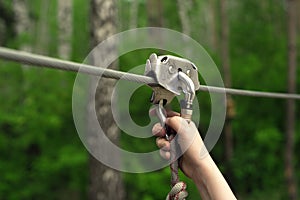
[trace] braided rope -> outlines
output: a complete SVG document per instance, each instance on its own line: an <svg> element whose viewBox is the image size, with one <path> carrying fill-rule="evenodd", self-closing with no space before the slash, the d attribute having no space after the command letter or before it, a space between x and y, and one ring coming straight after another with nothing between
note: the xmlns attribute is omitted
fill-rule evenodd
<svg viewBox="0 0 300 200"><path fill-rule="evenodd" d="M172 188L168 195L167 194L166 200L185 200L185 199L188 195L187 191L186 190L186 183L182 182L179 182L175 184Z"/></svg>
<svg viewBox="0 0 300 200"><path fill-rule="evenodd" d="M186 190L186 183L179 181L178 168L179 170L179 162L176 158L176 155L178 155L177 145L176 141L171 141L175 138L173 134L169 137L170 145L171 145L170 150L171 158L170 156L171 162L170 166L171 174L171 182L172 188L170 192L168 194L166 199L169 200L186 200L184 199L188 196L188 192Z"/></svg>
<svg viewBox="0 0 300 200"><path fill-rule="evenodd" d="M171 172L171 185L173 186L178 182L179 182L178 170L179 166L178 160L176 160L176 156L178 155L178 151L176 145L177 145L175 139L174 141L175 136L173 134L169 137L170 147L170 158L171 162L170 166Z"/></svg>

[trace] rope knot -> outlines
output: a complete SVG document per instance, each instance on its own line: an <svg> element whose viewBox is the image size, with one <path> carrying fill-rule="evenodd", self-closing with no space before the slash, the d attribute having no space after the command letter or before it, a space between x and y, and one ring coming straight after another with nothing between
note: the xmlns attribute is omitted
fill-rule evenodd
<svg viewBox="0 0 300 200"><path fill-rule="evenodd" d="M166 200L186 200L184 199L188 196L188 192L186 190L187 186L185 182L179 181L181 182L176 183L172 188L167 197Z"/></svg>

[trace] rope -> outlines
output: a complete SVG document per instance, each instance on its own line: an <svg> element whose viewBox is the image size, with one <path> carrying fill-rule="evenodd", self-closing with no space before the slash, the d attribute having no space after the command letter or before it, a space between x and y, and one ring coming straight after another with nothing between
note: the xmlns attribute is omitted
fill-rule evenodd
<svg viewBox="0 0 300 200"><path fill-rule="evenodd" d="M179 159L176 159L176 157L179 153L180 149L178 145L177 141L172 141L176 138L175 137L174 133L170 132L170 134L167 138L167 140L169 140L171 146L170 148L170 152L171 158L170 156L171 164L170 162L171 180L171 186L172 186L171 190L168 194L166 198L166 200L186 200L184 199L188 196L188 192L186 190L187 185L186 184L185 182L179 181L179 177L178 173L179 167ZM168 131L168 127L166 130Z"/></svg>
<svg viewBox="0 0 300 200"><path fill-rule="evenodd" d="M167 194L166 200L185 200L185 199L188 195L187 190L186 192L186 187L187 187L185 183L183 182L179 182L175 184L172 188L168 195Z"/></svg>
<svg viewBox="0 0 300 200"><path fill-rule="evenodd" d="M151 77L140 75L124 72L89 65L77 63L39 55L24 52L10 49L2 47L0 47L0 58L7 60L35 66L51 68L68 71L72 71L92 75L99 76L101 75L106 78L120 79L125 80L146 84L153 85L157 85L156 80ZM256 97L278 98L285 99L291 99L300 100L300 95L298 94L277 93L269 92L263 92L237 89L225 88L210 86L200 85L199 90L208 92L219 93L225 93L235 95L249 96Z"/></svg>

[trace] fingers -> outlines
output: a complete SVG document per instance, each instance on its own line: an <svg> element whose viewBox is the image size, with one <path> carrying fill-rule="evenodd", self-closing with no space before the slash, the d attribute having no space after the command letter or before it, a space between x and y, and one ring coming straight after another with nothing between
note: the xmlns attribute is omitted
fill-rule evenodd
<svg viewBox="0 0 300 200"><path fill-rule="evenodd" d="M160 149L160 156L165 159L168 160L169 160L171 155L170 152L170 145L169 141L168 141L164 138L159 138L159 136L156 140L156 144Z"/></svg>
<svg viewBox="0 0 300 200"><path fill-rule="evenodd" d="M154 125L152 129L152 134L158 137L164 137L166 134L166 130L159 124L161 123L158 123Z"/></svg>
<svg viewBox="0 0 300 200"><path fill-rule="evenodd" d="M164 138L157 138L156 141L157 146L161 149L165 151L170 151L170 142L168 141Z"/></svg>
<svg viewBox="0 0 300 200"><path fill-rule="evenodd" d="M171 156L170 149L170 142L165 139L165 137L167 132L165 128L160 125L162 124L158 123L154 125L152 129L152 134L156 136L157 137L156 141L156 145L160 148L160 156L165 159L168 160L169 160ZM181 118L179 113L172 111L171 112L170 110L166 112L168 118L166 124L170 126L175 130L179 130L181 125ZM152 116L156 115L156 111L155 109L151 109L149 112L150 116Z"/></svg>
<svg viewBox="0 0 300 200"><path fill-rule="evenodd" d="M170 159L171 155L169 151L165 151L161 149L160 150L160 156L165 159L168 160Z"/></svg>
<svg viewBox="0 0 300 200"><path fill-rule="evenodd" d="M180 113L172 111L173 110L166 110L166 113L167 117L180 116ZM156 110L157 109L153 108L149 110L149 115L152 116L156 116Z"/></svg>

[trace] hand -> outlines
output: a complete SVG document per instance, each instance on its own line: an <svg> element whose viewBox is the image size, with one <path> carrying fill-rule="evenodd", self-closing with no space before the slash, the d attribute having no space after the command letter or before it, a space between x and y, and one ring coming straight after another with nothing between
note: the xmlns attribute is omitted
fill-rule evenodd
<svg viewBox="0 0 300 200"><path fill-rule="evenodd" d="M198 131L194 123L192 122L189 123L184 119L180 117L180 114L172 111L168 111L167 116L166 125L173 129L178 135L177 141L179 144L183 154L180 160L179 166L186 176L190 178L193 177L194 170L200 165L202 159L207 153L206 149ZM160 149L160 153L162 157L168 160L171 157L170 152L170 141L166 140L165 136L166 134L166 130L159 123L154 125L152 132L157 137L156 144Z"/></svg>
<svg viewBox="0 0 300 200"><path fill-rule="evenodd" d="M167 116L166 124L176 132L178 137L177 141L183 153L179 166L186 176L192 179L196 185L201 195L202 199L206 200L210 199L223 200L231 200L236 199L228 184L224 178L213 160L210 156L206 149L202 139L194 123L192 122L189 123L184 119L180 117L179 113L168 111ZM156 141L157 145L160 149L160 153L162 157L166 159L170 159L170 141L165 140L166 130L159 124L155 124L152 130L153 134L158 137Z"/></svg>

